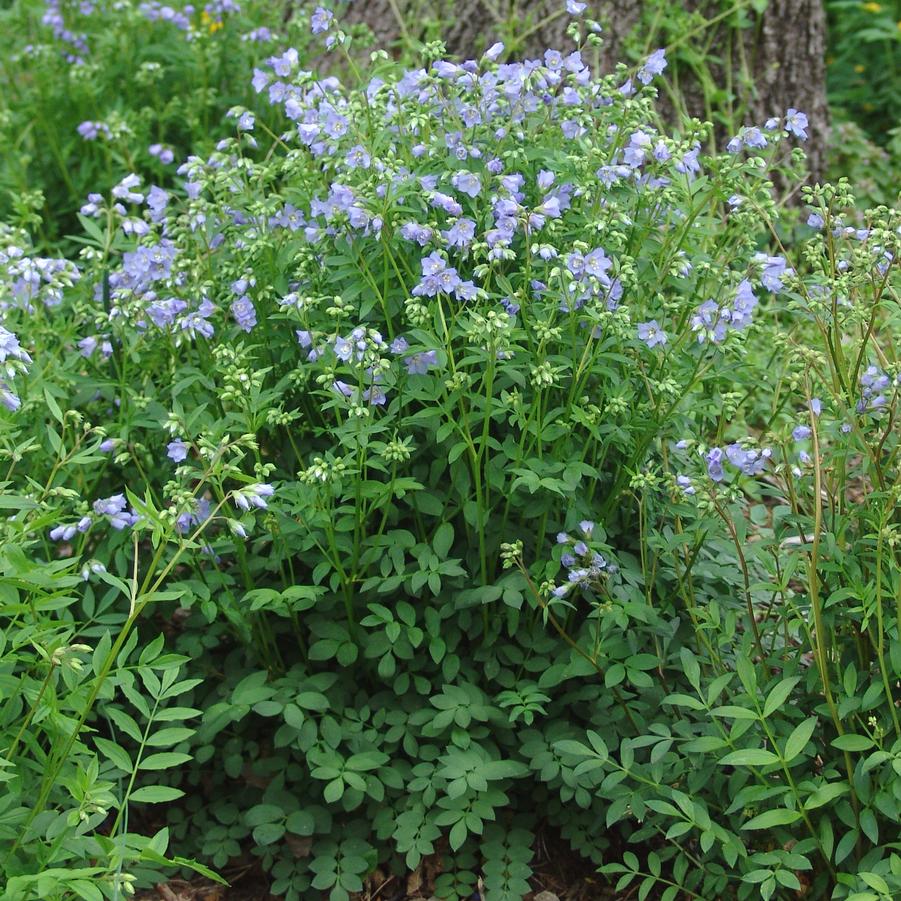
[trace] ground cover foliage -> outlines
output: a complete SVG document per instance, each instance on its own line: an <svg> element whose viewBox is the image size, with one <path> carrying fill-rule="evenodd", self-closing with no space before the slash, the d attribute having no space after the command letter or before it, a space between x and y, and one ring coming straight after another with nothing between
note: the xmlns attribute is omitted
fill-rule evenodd
<svg viewBox="0 0 901 901"><path fill-rule="evenodd" d="M131 141L98 115L70 124L100 154L72 182L80 206L73 232L58 234L38 198L10 207L0 243L0 453L3 459L0 670L0 841L6 899L121 898L182 867L213 876L244 850L258 857L278 897L348 899L375 869L400 875L438 857L438 898L520 899L528 892L535 833L551 828L617 887L641 898L893 898L901 891L901 796L899 495L898 212L861 206L849 181L799 190L801 213L771 186L801 181L807 117L792 108L743 126L720 152L708 153L710 125L687 119L667 129L654 106L668 63L662 50L598 79L586 64L601 38L579 3L569 0L572 44L533 60L505 63L501 46L461 65L432 43L412 62L359 53L330 10L318 8L280 26L297 41L240 41L260 23L227 6L179 13L150 5L127 13L126 23L165 28L193 66L213 54L242 74L225 93L195 98L220 134L214 148L130 166ZM51 17L47 60L74 43ZM246 57L210 48L227 30ZM104 169L109 187L94 192L90 172Z"/></svg>

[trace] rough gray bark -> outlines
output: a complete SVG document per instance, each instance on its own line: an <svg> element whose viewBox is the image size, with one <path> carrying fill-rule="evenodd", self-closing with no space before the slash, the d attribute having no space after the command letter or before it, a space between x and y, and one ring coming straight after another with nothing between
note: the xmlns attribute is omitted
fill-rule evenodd
<svg viewBox="0 0 901 901"><path fill-rule="evenodd" d="M812 176L822 178L828 123L825 83L826 20L822 0L770 0L763 15L748 11L752 25L739 33L743 52L751 78L747 81L734 77L732 90L735 104L744 111L744 124L763 123L768 117L781 115L791 106L808 113L810 141L806 147ZM428 20L443 22L441 36L452 54L471 59L496 40L505 40L511 53L534 55L549 47L563 49L569 41L565 33L570 20L563 12L564 0L357 0L347 7L343 19L368 24L383 47L401 39L423 39ZM644 0L593 0L584 14L605 23L602 68L611 69L618 61L628 61L622 53L629 34L640 25L641 12L650 5ZM707 119L703 90L688 69L679 68L680 89L690 114ZM704 34L714 52L719 52L726 40L735 40L734 31L730 38L727 21L721 21ZM710 0L678 0L684 9L705 11L709 20L723 10L723 6ZM709 69L719 85L725 84L725 74L716 62ZM670 56L678 66L678 53Z"/></svg>

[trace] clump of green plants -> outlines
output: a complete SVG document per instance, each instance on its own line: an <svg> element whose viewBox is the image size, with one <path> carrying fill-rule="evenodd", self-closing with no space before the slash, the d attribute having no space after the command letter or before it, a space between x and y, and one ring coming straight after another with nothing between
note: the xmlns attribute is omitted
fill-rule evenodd
<svg viewBox="0 0 901 901"><path fill-rule="evenodd" d="M84 198L77 259L42 257L21 227L3 232L0 451L7 462L3 550L13 578L4 590L3 811L0 851L13 897L115 897L171 865L219 869L250 848L282 897L348 899L377 868L399 875L438 860L437 898L520 899L528 892L536 833L552 829L619 887L666 898L892 898L901 888L896 832L901 818L899 435L898 213L886 207L857 213L848 183L807 189L803 233L791 247L769 175L801 176L808 120L798 109L740 129L722 153L703 153L711 125L686 119L675 137L662 129L653 104L668 62L663 50L599 78L584 61L600 38L570 0L572 48L501 65L502 46L459 64L432 43L412 69L376 53L363 71L331 10L314 9L310 30L334 68L308 71L296 49L280 49L247 74L257 98L227 112L232 131L212 152L178 161L179 185L164 187L124 168L110 190Z"/></svg>
<svg viewBox="0 0 901 901"><path fill-rule="evenodd" d="M858 123L870 139L881 145L888 143L891 131L901 125L901 15L896 3L864 2L857 0L826 0L829 29L829 49L827 63L829 97L835 116Z"/></svg>
<svg viewBox="0 0 901 901"><path fill-rule="evenodd" d="M169 5L152 0L140 3L76 2L69 0L20 0L0 12L0 133L5 149L0 166L0 217L29 228L45 246L55 246L79 228L75 214L89 192L110 190L114 173L124 168L160 183L172 183L176 161L193 152L208 152L228 131L222 118L231 105L247 102L252 95L246 74L283 40L304 48L308 15L299 7L229 0L214 0L203 7L181 3Z"/></svg>

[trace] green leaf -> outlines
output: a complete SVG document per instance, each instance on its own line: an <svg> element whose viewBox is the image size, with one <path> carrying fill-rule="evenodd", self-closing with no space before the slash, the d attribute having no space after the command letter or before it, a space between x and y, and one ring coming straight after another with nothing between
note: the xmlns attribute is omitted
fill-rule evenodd
<svg viewBox="0 0 901 901"><path fill-rule="evenodd" d="M457 851L465 843L468 833L464 819L462 817L452 826L449 835L449 840L450 846L453 851Z"/></svg>
<svg viewBox="0 0 901 901"><path fill-rule="evenodd" d="M265 846L279 840L285 834L285 826L281 823L264 823L254 828L252 833L254 841L258 844Z"/></svg>
<svg viewBox="0 0 901 901"><path fill-rule="evenodd" d="M759 719L758 715L755 711L742 707L731 705L716 707L711 711L712 715L734 719L749 720L755 720Z"/></svg>
<svg viewBox="0 0 901 901"><path fill-rule="evenodd" d="M720 750L728 745L725 740L717 736L702 736L684 743L681 747L683 751L694 753L707 753Z"/></svg>
<svg viewBox="0 0 901 901"><path fill-rule="evenodd" d="M100 737L95 737L94 741L96 746L106 758L110 760L114 765L128 774L132 773L134 766L129 754L119 745L107 739Z"/></svg>
<svg viewBox="0 0 901 901"><path fill-rule="evenodd" d="M873 742L870 738L857 734L847 734L838 737L831 742L832 747L844 751L863 751L873 747Z"/></svg>
<svg viewBox="0 0 901 901"><path fill-rule="evenodd" d="M285 824L288 831L294 834L302 836L310 836L314 834L315 830L315 819L312 813L305 811L296 811L288 816Z"/></svg>
<svg viewBox="0 0 901 901"><path fill-rule="evenodd" d="M266 670L258 670L243 678L235 687L232 693L231 700L232 704L250 706L262 700L269 699L275 691L264 684L269 676Z"/></svg>
<svg viewBox="0 0 901 901"><path fill-rule="evenodd" d="M179 766L190 761L192 759L190 754L174 752L163 752L147 756L141 761L138 768L141 770L164 770Z"/></svg>
<svg viewBox="0 0 901 901"><path fill-rule="evenodd" d="M804 802L804 808L807 810L815 809L826 804L849 791L849 786L847 782L836 782L825 784L819 787L812 793L808 797Z"/></svg>
<svg viewBox="0 0 901 901"><path fill-rule="evenodd" d="M877 821L873 811L869 808L864 808L860 813L859 820L860 828L873 845L878 845L879 841L879 830Z"/></svg>
<svg viewBox="0 0 901 901"><path fill-rule="evenodd" d="M326 785L323 794L325 801L329 803L335 803L340 800L344 793L344 781L340 778L335 778Z"/></svg>
<svg viewBox="0 0 901 901"><path fill-rule="evenodd" d="M454 536L454 529L450 522L445 522L438 527L433 538L432 546L436 554L442 561L447 558L453 542Z"/></svg>
<svg viewBox="0 0 901 901"><path fill-rule="evenodd" d="M63 414L56 400L49 390L46 384L43 388L43 393L46 404L49 410L53 416L60 424L64 424L64 419Z"/></svg>
<svg viewBox="0 0 901 901"><path fill-rule="evenodd" d="M109 706L103 711L120 730L133 740L139 743L142 741L142 732L136 721L127 712L115 707Z"/></svg>
<svg viewBox="0 0 901 901"><path fill-rule="evenodd" d="M801 813L797 811L784 808L771 810L754 817L743 825L741 829L754 830L771 828L777 826L788 825L795 822L801 818Z"/></svg>
<svg viewBox="0 0 901 901"><path fill-rule="evenodd" d="M768 696L764 705L763 714L765 718L770 716L777 710L783 706L794 688L800 680L797 676L783 680L774 687Z"/></svg>
<svg viewBox="0 0 901 901"><path fill-rule="evenodd" d="M168 786L147 786L138 789L129 796L129 802L154 803L162 803L172 801L184 796L183 790Z"/></svg>
<svg viewBox="0 0 901 901"><path fill-rule="evenodd" d="M478 770L487 780L496 780L506 778L515 778L525 776L529 771L528 767L523 763L510 760L502 761L490 761L482 765Z"/></svg>
<svg viewBox="0 0 901 901"><path fill-rule="evenodd" d="M817 717L812 716L801 722L791 733L786 742L783 755L787 764L799 756L809 741L817 725Z"/></svg>
<svg viewBox="0 0 901 901"><path fill-rule="evenodd" d="M747 656L737 655L736 666L736 670L745 689L752 696L756 694L757 684L757 678L756 669L753 662Z"/></svg>
<svg viewBox="0 0 901 901"><path fill-rule="evenodd" d="M151 735L147 738L146 744L151 747L165 747L177 744L188 739L195 733L194 729L183 727L170 727L162 729Z"/></svg>
<svg viewBox="0 0 901 901"><path fill-rule="evenodd" d="M779 762L779 757L772 752L764 749L756 749L751 748L734 751L719 760L719 765L742 766L764 766L773 764Z"/></svg>
<svg viewBox="0 0 901 901"><path fill-rule="evenodd" d="M284 810L278 805L270 804L257 804L245 813L244 821L247 826L254 827L266 823L274 822L282 819L285 814Z"/></svg>
<svg viewBox="0 0 901 901"><path fill-rule="evenodd" d="M329 709L330 705L328 698L322 693L314 691L304 691L295 696L294 700L297 705L302 708L319 712L323 712Z"/></svg>
<svg viewBox="0 0 901 901"><path fill-rule="evenodd" d="M702 702L695 697L679 693L674 693L663 698L662 703L666 703L689 708L695 710L703 710L704 706Z"/></svg>

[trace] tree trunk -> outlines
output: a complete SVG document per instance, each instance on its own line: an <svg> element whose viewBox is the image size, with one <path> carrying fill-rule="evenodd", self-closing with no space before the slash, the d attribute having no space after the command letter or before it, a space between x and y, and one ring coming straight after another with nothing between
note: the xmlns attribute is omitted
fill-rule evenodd
<svg viewBox="0 0 901 901"><path fill-rule="evenodd" d="M713 0L682 0L657 14L665 0L592 0L583 15L603 22L605 42L600 58L601 70L610 70L619 62L635 63L651 35L652 48L671 45L669 76L675 71L687 111L698 118L715 120L720 138L728 138L726 121L735 115L744 124L760 124L794 106L808 114L810 139L806 147L812 177L823 177L828 120L825 86L826 23L822 0L770 0L764 12L744 11L746 27L735 29L736 12L719 19L725 5ZM504 40L509 55L539 55L547 47L563 49L571 42L565 33L571 20L564 10L565 0L358 0L349 5L341 18L369 25L382 47L399 41L418 41L429 36L428 23L442 22L441 36L451 53L462 58L475 58L495 40ZM677 30L664 31L675 10L692 35L685 41Z"/></svg>

